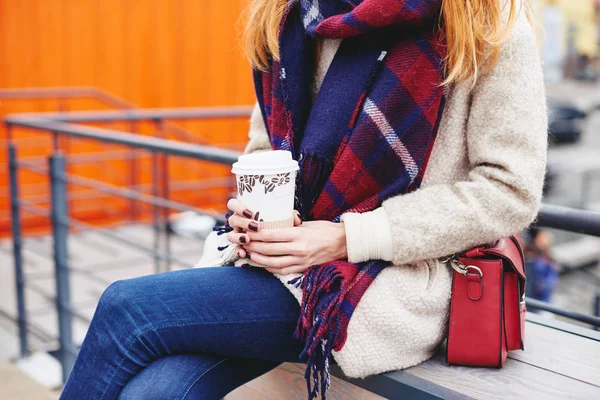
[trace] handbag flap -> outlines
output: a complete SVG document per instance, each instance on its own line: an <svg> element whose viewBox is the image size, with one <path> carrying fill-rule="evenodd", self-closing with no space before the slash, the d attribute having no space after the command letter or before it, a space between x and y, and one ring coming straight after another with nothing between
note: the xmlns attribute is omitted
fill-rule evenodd
<svg viewBox="0 0 600 400"><path fill-rule="evenodd" d="M503 257L503 258L511 263L515 271L521 279L526 280L526 277L524 267L525 266L524 253L521 242L518 235L508 236L497 241L494 247L485 249L485 252Z"/></svg>
<svg viewBox="0 0 600 400"><path fill-rule="evenodd" d="M468 257L482 257L488 255L502 258L514 271L519 278L519 284L522 295L524 293L526 277L525 272L525 261L523 248L518 234L514 234L500 239L494 243L477 247L466 251L465 254Z"/></svg>
<svg viewBox="0 0 600 400"><path fill-rule="evenodd" d="M518 234L516 234L511 236L502 238L494 243L477 247L468 250L463 254L467 257L472 258L482 257L487 255L500 257L509 263L512 268L522 281L526 280L524 265L525 267L524 252Z"/></svg>

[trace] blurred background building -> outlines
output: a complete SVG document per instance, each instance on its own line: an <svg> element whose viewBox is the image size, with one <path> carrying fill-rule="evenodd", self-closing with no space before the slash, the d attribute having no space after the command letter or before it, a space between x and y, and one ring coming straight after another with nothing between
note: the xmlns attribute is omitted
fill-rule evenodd
<svg viewBox="0 0 600 400"><path fill-rule="evenodd" d="M545 40L542 46L542 56L544 61L546 78L553 83L565 77L585 76L585 70L588 66L587 61L591 63L598 59L600 38L599 19L597 10L600 6L600 0L534 0L534 6L545 33Z"/></svg>

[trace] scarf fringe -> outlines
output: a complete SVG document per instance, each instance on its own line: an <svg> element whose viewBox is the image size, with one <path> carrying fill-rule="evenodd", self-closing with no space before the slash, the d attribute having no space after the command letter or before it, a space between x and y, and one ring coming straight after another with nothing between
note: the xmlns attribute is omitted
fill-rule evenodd
<svg viewBox="0 0 600 400"><path fill-rule="evenodd" d="M342 275L334 265L313 267L304 274L287 282L303 289L302 305L300 315L294 335L294 338L304 341L305 346L299 358L308 357L307 365L305 373L309 400L317 397L320 391L322 400L326 400L326 391L330 386L330 361L336 338L341 328L340 314L344 291L341 287L343 280Z"/></svg>
<svg viewBox="0 0 600 400"><path fill-rule="evenodd" d="M219 237L220 236L224 234L232 231L233 229L229 224L229 217L234 214L232 213L234 212L228 212L225 216L225 224L220 226L215 226L211 229L216 232Z"/></svg>

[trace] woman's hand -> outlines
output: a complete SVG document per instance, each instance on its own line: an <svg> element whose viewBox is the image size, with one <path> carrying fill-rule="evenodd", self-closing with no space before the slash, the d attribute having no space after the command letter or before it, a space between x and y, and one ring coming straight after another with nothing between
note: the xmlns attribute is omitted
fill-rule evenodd
<svg viewBox="0 0 600 400"><path fill-rule="evenodd" d="M347 253L345 231L343 223L335 223L327 221L308 221L297 227L266 230L256 232L248 232L251 241L243 247L250 255L250 259L255 262L266 267L268 271L279 274L300 273L306 271L310 266L347 258Z"/></svg>
<svg viewBox="0 0 600 400"><path fill-rule="evenodd" d="M228 219L229 224L235 231L228 233L228 239L231 243L235 243L242 246L250 242L250 237L244 232L256 232L259 230L258 215L243 204L237 199L233 198L228 201L227 208L234 213ZM298 213L296 212L294 220L294 226L302 225L302 221ZM248 255L242 247L238 251L239 257L244 258Z"/></svg>
<svg viewBox="0 0 600 400"><path fill-rule="evenodd" d="M314 221L302 222L297 213L293 228L288 228L265 230L260 230L258 223L255 219L255 214L236 199L230 199L227 206L234 213L229 218L229 225L235 230L228 234L228 240L241 246L239 256L243 258L249 255L250 259L258 264L263 265L271 272L280 274L299 273L314 265L347 258L346 238L343 223L335 223L327 221Z"/></svg>

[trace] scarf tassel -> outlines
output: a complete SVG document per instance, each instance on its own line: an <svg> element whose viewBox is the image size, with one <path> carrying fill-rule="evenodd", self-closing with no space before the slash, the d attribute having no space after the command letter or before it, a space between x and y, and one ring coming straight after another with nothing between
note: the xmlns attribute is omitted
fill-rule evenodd
<svg viewBox="0 0 600 400"><path fill-rule="evenodd" d="M333 265L313 267L304 274L289 281L289 284L300 285L303 290L302 308L295 332L294 337L305 342L305 346L299 358L308 357L307 366L305 374L309 400L317 397L320 390L322 400L326 399L325 394L330 385L330 361L336 338L341 328L341 324L339 316L344 291L340 286L342 282L342 275Z"/></svg>

